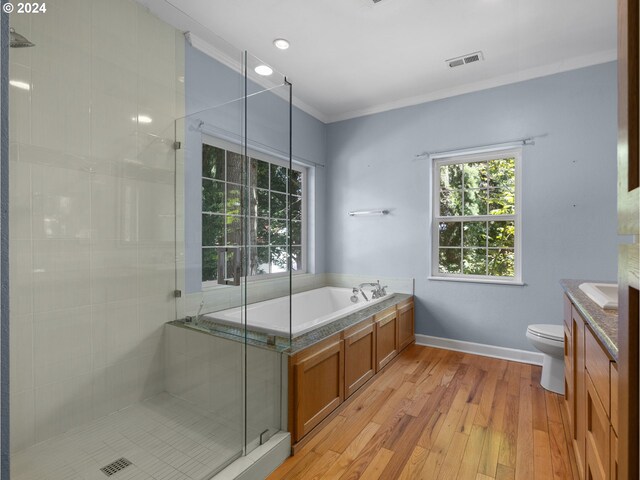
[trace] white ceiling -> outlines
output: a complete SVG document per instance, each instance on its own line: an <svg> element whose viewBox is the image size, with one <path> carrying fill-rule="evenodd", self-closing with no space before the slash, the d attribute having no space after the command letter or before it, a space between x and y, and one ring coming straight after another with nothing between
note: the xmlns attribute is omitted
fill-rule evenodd
<svg viewBox="0 0 640 480"><path fill-rule="evenodd" d="M369 0L170 0L171 4L240 49L247 50L287 76L293 84L297 105L326 123L581 67L613 60L616 56L616 2L609 0L383 0L376 4ZM477 51L484 51L485 61L450 69L444 60ZM292 46L286 51L277 50L271 42L278 37L288 38ZM156 11L166 0L138 0ZM177 27L187 31L184 23L170 21Z"/></svg>

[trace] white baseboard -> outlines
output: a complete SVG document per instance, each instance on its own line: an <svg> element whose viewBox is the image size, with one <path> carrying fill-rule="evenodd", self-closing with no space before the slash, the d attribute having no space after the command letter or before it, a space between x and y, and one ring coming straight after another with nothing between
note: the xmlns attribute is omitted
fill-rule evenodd
<svg viewBox="0 0 640 480"><path fill-rule="evenodd" d="M420 334L416 334L416 344L426 346L474 354L512 361L537 365L542 365L543 361L543 354L541 353L477 343L451 339Z"/></svg>

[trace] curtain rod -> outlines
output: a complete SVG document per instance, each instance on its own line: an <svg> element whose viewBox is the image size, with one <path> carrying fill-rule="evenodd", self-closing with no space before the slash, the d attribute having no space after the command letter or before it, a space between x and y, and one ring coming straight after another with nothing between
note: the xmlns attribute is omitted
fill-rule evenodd
<svg viewBox="0 0 640 480"><path fill-rule="evenodd" d="M461 155L467 153L472 153L492 150L503 149L519 146L530 146L535 145L534 139L538 137L528 137L500 143L480 145L467 147L443 151L431 152L423 152L414 156L417 158L432 158L450 156Z"/></svg>

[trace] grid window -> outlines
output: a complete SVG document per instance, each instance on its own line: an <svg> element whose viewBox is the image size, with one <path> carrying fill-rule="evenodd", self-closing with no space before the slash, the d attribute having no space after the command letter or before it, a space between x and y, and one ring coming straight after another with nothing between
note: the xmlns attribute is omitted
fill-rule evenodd
<svg viewBox="0 0 640 480"><path fill-rule="evenodd" d="M520 232L519 169L521 150L517 149L435 159L433 164L434 194L433 203L432 276L473 281L493 281L521 283L521 276L519 238Z"/></svg>
<svg viewBox="0 0 640 480"><path fill-rule="evenodd" d="M295 166L292 170L276 162L253 156L246 161L244 156L214 145L203 144L202 177L202 282L217 281L221 271L218 265L219 258L226 250L226 262L221 273L227 278L233 275L233 271L240 263L235 255L249 254L248 264L249 276L283 273L288 271L289 243L291 239L291 267L293 271L304 271L303 254L304 194L305 168ZM242 184L246 173L247 187ZM248 232L245 237L243 227Z"/></svg>

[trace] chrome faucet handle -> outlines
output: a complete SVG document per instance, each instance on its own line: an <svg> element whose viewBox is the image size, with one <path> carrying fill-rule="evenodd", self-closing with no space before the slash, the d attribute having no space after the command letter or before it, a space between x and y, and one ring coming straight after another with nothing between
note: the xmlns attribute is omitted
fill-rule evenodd
<svg viewBox="0 0 640 480"><path fill-rule="evenodd" d="M380 287L380 295L383 296L387 295L386 288L389 287L385 285L385 286Z"/></svg>

